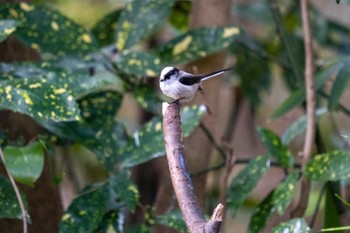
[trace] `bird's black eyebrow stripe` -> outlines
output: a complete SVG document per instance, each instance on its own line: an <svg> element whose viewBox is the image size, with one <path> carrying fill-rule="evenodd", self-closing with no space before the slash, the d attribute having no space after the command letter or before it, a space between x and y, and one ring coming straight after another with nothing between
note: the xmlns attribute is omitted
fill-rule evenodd
<svg viewBox="0 0 350 233"><path fill-rule="evenodd" d="M202 77L200 76L184 76L180 78L179 81L181 83L184 85L192 85L196 83L199 83L201 81Z"/></svg>
<svg viewBox="0 0 350 233"><path fill-rule="evenodd" d="M169 78L173 75L176 75L177 74L179 70L176 68L175 68L169 72L164 76L164 80L171 79Z"/></svg>

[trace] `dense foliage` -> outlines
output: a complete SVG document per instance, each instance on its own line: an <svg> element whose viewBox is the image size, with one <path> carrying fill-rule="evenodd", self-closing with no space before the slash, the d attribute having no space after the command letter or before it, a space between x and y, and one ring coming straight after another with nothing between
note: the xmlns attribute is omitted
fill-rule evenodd
<svg viewBox="0 0 350 233"><path fill-rule="evenodd" d="M12 36L40 53L40 61L34 63L24 62L0 63L0 109L26 114L35 120L44 130L37 139L25 146L21 140L13 142L9 140L5 131L0 132L1 147L4 153L4 164L16 181L31 186L35 185L43 167L45 153L49 153L53 147L75 144L80 144L93 152L109 176L104 182L91 184L83 189L61 218L60 232L111 232L147 232L153 229L149 219L138 226L125 227L124 221L125 209L133 213L139 201L140 195L137 187L130 176L130 168L165 154L160 113L160 103L165 98L143 80L155 79L165 65L183 64L199 59L226 48L236 57L236 72L240 79L239 86L246 97L257 107L262 102L261 93L271 87L273 67L277 66L281 71L283 79L291 94L272 114L276 118L305 103L305 91L303 87L303 59L304 55L300 31L299 5L284 3L286 10L282 12L277 8L270 11L266 0L249 5L236 5L234 10L241 17L257 17L263 27L271 31L277 28L280 41L276 42L277 34L271 33L263 38L243 33L235 27L210 27L184 31L189 16L178 8L184 2L172 0L135 0L105 16L89 31L57 11L42 5L24 3L0 5L0 42ZM297 162L297 155L290 150L290 143L306 129L306 119L304 115L291 125L281 137L267 128L256 129L262 143L268 152L253 159L229 182L226 199L229 212L234 216L249 194L270 168L272 162L286 170L286 176L264 199L256 208L250 220L249 232L261 232L273 214L283 215L295 195L297 184L303 176L313 181L320 181L341 187L341 182L350 178L350 152L336 143L327 151L316 142L316 154L302 169ZM311 8L314 40L321 49L314 52L317 59L315 86L318 98L326 101L318 106L317 113L319 121L323 116L340 110L349 116L349 111L338 103L348 84L349 72L347 50L350 44L348 39L349 29L325 17L316 8ZM123 124L115 117L126 93L132 94L140 107L155 116L132 134L128 134ZM0 175L0 217L21 219L22 215L10 182L6 177ZM185 138L198 126L205 109L200 106L183 107L182 114ZM138 45L153 36L166 22L172 27L174 38L165 43L145 48ZM165 215L152 217L153 222L172 227L182 232L186 232L180 213L175 210ZM306 232L310 230L304 218L296 218L274 227L274 232ZM331 90L328 94L323 87L331 77L335 77ZM334 211L325 211L325 219L340 218ZM329 194L325 202L337 202ZM327 50L332 56L324 56L320 50ZM252 14L253 5L261 12ZM21 195L27 209L26 196Z"/></svg>

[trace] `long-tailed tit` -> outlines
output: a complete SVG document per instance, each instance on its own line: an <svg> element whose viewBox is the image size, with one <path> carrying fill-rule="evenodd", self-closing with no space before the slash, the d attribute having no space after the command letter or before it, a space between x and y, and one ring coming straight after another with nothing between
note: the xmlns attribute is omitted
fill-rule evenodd
<svg viewBox="0 0 350 233"><path fill-rule="evenodd" d="M166 96L170 97L176 101L186 102L192 99L197 91L200 87L200 82L222 74L226 71L231 70L234 68L229 68L213 72L208 74L196 75L188 73L182 70L180 70L174 67L165 67L162 71L160 77L160 89Z"/></svg>

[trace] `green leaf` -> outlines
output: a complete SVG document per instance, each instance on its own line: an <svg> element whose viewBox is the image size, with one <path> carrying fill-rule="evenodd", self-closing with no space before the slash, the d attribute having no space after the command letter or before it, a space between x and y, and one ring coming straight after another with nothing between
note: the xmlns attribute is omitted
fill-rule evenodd
<svg viewBox="0 0 350 233"><path fill-rule="evenodd" d="M328 109L331 111L335 110L341 97L348 86L348 85L350 78L350 66L349 68L350 63L348 62L346 62L340 70L334 82L330 95L328 105Z"/></svg>
<svg viewBox="0 0 350 233"><path fill-rule="evenodd" d="M305 176L312 180L325 181L333 181L349 179L350 177L350 152L346 151L336 151L338 150L327 153L319 154L313 157L307 164L303 172Z"/></svg>
<svg viewBox="0 0 350 233"><path fill-rule="evenodd" d="M283 45L285 49L281 52L285 52L291 66L295 82L298 82L301 78L302 80L303 75L302 71L303 69L301 64L302 64L300 57L301 53L300 52L302 51L298 46L297 40L294 35L290 32L288 30L286 26L283 18L281 14L280 10L278 6L271 8L271 11L273 19L275 23Z"/></svg>
<svg viewBox="0 0 350 233"><path fill-rule="evenodd" d="M157 77L161 71L161 70L164 66L161 63L161 59L156 56L150 53L142 52L128 52L120 57L120 59L118 59L116 64L119 69L126 73L136 75L153 77Z"/></svg>
<svg viewBox="0 0 350 233"><path fill-rule="evenodd" d="M13 83L17 85L22 82L26 84L25 89L28 93L22 94L22 98L27 97L23 102L33 103L36 107L27 106L21 112L30 114L39 121L48 120L65 121L77 120L80 116L78 115L70 117L66 116L62 119L55 115L62 109L66 109L68 116L72 110L66 108L76 108L76 114L80 114L76 102L72 99L81 99L85 100L87 95L89 99L92 94L103 91L105 93L116 92L117 99L121 99L120 94L123 90L123 83L119 77L105 70L98 70L91 77L88 72L76 71L68 73L60 68L46 63L39 64L21 63L15 63L13 64L0 64L0 74L7 78L6 83ZM89 107L94 105L82 101L83 104L79 103L82 110L83 117L87 115L96 115L95 110L105 110L100 108L105 99L95 97L92 102L99 107L93 111L86 111L85 105ZM6 97L7 101L11 101L12 95L0 96L1 97ZM44 113L37 108L42 108L49 116L43 117ZM30 95L34 95L39 100L34 102ZM107 108L112 109L113 103L109 102ZM8 87L4 90L9 92L12 88ZM15 103L12 103L14 109L16 107ZM37 79L41 83L35 83ZM64 106L70 104L73 106ZM116 100L116 103L121 102ZM106 114L105 111L102 115Z"/></svg>
<svg viewBox="0 0 350 233"><path fill-rule="evenodd" d="M105 92L94 93L89 95L78 101L81 110L81 114L85 121L94 128L98 128L99 129L108 122L113 119L114 119L115 115L122 104L123 97L119 92L103 91Z"/></svg>
<svg viewBox="0 0 350 233"><path fill-rule="evenodd" d="M133 45L156 31L159 27L163 25L165 20L166 20L175 1L173 0L150 0L146 1L142 0L136 0L128 3L123 11L122 11L117 23L116 34L117 40L116 45L117 49L121 51L129 48Z"/></svg>
<svg viewBox="0 0 350 233"><path fill-rule="evenodd" d="M192 30L177 37L172 40L164 45L157 48L155 52L161 59L162 63L167 64L167 63L172 64L183 64L201 58L205 57L211 54L219 51L227 47L234 41L236 37L239 33L239 29L235 27L210 27L206 28L201 28Z"/></svg>
<svg viewBox="0 0 350 233"><path fill-rule="evenodd" d="M305 90L306 89L302 88L295 91L285 100L279 106L272 115L272 118L276 118L281 116L288 112L292 109L302 104L303 101L305 101L306 95ZM322 86L330 77L334 72L338 71L342 64L338 63L334 63L325 69L316 74L315 81L315 91L319 90Z"/></svg>
<svg viewBox="0 0 350 233"><path fill-rule="evenodd" d="M150 160L164 155L165 153L164 141L162 129L162 123L160 117L154 117L151 121L143 125L141 129L133 134L133 138L129 139L123 155L122 166L125 167L130 167L146 162Z"/></svg>
<svg viewBox="0 0 350 233"><path fill-rule="evenodd" d="M113 119L108 119L102 127L97 131L95 131L95 136L92 138L88 138L82 142L85 145L96 154L98 158L101 163L105 167L107 171L114 171L117 164L122 160L124 152L128 142L126 134L124 125L117 121Z"/></svg>
<svg viewBox="0 0 350 233"><path fill-rule="evenodd" d="M66 77L61 79L62 84L64 83L67 88L68 92L72 94L76 99L79 99L93 93L112 91L114 92L121 93L123 90L123 83L121 79L110 72L105 71L103 72L99 72L92 76L83 75L79 74L71 74Z"/></svg>
<svg viewBox="0 0 350 233"><path fill-rule="evenodd" d="M137 187L133 181L127 174L120 173L110 177L110 185L116 194L117 198L127 205L127 206L133 213L135 210L135 208L139 200L140 196L139 192Z"/></svg>
<svg viewBox="0 0 350 233"><path fill-rule="evenodd" d="M153 231L150 226L146 225L147 224L144 224L140 225L135 225L128 228L123 232L127 233L152 233Z"/></svg>
<svg viewBox="0 0 350 233"><path fill-rule="evenodd" d="M12 186L9 180L3 176L1 174L0 176L0 217L3 218L11 218L22 219L22 215L20 207L16 196ZM21 191L21 196L26 210L28 208L28 204L25 196Z"/></svg>
<svg viewBox="0 0 350 233"><path fill-rule="evenodd" d="M14 20L6 19L4 20L0 20L0 42L4 41L10 35L14 32L19 24L18 21Z"/></svg>
<svg viewBox="0 0 350 233"><path fill-rule="evenodd" d="M148 161L157 157L165 155L164 138L162 128L162 122L160 117L154 117L151 121L147 123L138 131L134 133L132 138L129 139L127 145L123 154L123 159L121 165L124 167L129 167L137 165ZM181 113L183 136L186 137L190 135L194 129L198 126L199 122L205 111L204 106L192 106L190 107L184 107Z"/></svg>
<svg viewBox="0 0 350 233"><path fill-rule="evenodd" d="M262 232L265 227L267 222L271 216L274 210L273 200L274 192L273 190L258 206L254 211L254 212L250 220L248 231L250 233L257 233Z"/></svg>
<svg viewBox="0 0 350 233"><path fill-rule="evenodd" d="M64 214L59 225L59 233L69 233L73 232L80 233L93 232L99 225L107 209L108 196L109 196L108 190L106 186L102 186L94 190L88 190L84 193L75 199L73 201L66 212Z"/></svg>
<svg viewBox="0 0 350 233"><path fill-rule="evenodd" d="M340 0L335 0L338 5L340 2Z"/></svg>
<svg viewBox="0 0 350 233"><path fill-rule="evenodd" d="M273 132L269 130L262 128L258 128L258 131L261 143L265 146L271 156L275 157L278 163L282 166L286 168L289 168L293 166L294 160L292 154L289 149L287 145L282 144L280 137Z"/></svg>
<svg viewBox="0 0 350 233"><path fill-rule="evenodd" d="M154 88L151 87L147 85L137 86L133 91L133 94L136 101L143 109L147 111L152 113L159 114L161 113L161 103L160 98Z"/></svg>
<svg viewBox="0 0 350 233"><path fill-rule="evenodd" d="M91 35L82 27L66 17L57 11L41 5L34 5L24 2L19 3L15 3L1 4L0 9L0 18L7 18L17 20L22 23L13 34L19 39L34 49L40 52L46 52L56 56L64 56L68 54L80 55L84 55L93 51L97 48L94 37Z"/></svg>
<svg viewBox="0 0 350 233"><path fill-rule="evenodd" d="M39 142L35 142L28 145L24 147L19 147L9 146L5 147L4 152L5 164L7 168L16 181L33 187L35 182L39 177L43 169L44 161L44 150L42 146Z"/></svg>
<svg viewBox="0 0 350 233"><path fill-rule="evenodd" d="M116 37L115 33L117 26L117 22L121 14L122 10L118 8L118 10L113 11L105 16L99 21L96 24L91 31L96 38L97 38L100 45L101 46L106 46L111 44L115 42L116 41Z"/></svg>
<svg viewBox="0 0 350 233"><path fill-rule="evenodd" d="M274 196L273 200L274 206L279 214L283 215L286 209L292 200L298 178L298 173L296 172L292 172L292 173L288 175L284 181L280 184L277 187L274 192Z"/></svg>
<svg viewBox="0 0 350 233"><path fill-rule="evenodd" d="M279 232L288 233L305 233L312 232L303 218L296 218L286 222L282 223L272 229L273 233L281 233Z"/></svg>
<svg viewBox="0 0 350 233"><path fill-rule="evenodd" d="M227 204L230 211L233 216L235 215L238 209L247 197L257 184L261 178L266 172L270 166L270 161L268 156L258 156L257 158L250 160L246 167L237 174L230 185L227 192Z"/></svg>
<svg viewBox="0 0 350 233"><path fill-rule="evenodd" d="M67 121L78 120L80 117L79 113L80 113L78 106L72 95L69 94L65 88L57 88L45 79L37 77L39 78L28 78L8 80L1 82L0 93L0 109L6 109L29 115L38 121L46 121L50 120L55 121Z"/></svg>
<svg viewBox="0 0 350 233"><path fill-rule="evenodd" d="M176 230L181 233L188 233L187 228L182 216L181 212L177 210L173 211L172 211L163 215L158 215L155 220L156 223L162 225L172 228Z"/></svg>
<svg viewBox="0 0 350 233"><path fill-rule="evenodd" d="M297 136L303 132L306 128L306 123L307 119L305 115L304 115L300 117L290 125L284 133L282 137L282 143L286 145L287 145ZM322 108L317 110L316 111L316 115L318 121L322 115L328 112L326 108Z"/></svg>
<svg viewBox="0 0 350 233"><path fill-rule="evenodd" d="M323 228L331 228L338 227L342 225L341 220L341 213L347 211L343 207L341 211L338 204L340 204L338 200L338 199L335 198L334 193L335 189L338 189L340 192L340 186L339 182L329 182L326 184L326 192L324 195L324 209L325 213L323 217Z"/></svg>
<svg viewBox="0 0 350 233"><path fill-rule="evenodd" d="M123 229L124 220L124 216L122 214L119 210L120 209L115 209L106 213L100 223L98 229L93 232L96 233L120 233L124 232Z"/></svg>

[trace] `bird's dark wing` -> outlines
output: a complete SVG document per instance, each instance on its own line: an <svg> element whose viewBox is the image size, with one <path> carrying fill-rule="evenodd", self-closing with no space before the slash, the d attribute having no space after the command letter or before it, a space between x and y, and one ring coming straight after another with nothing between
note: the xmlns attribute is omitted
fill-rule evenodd
<svg viewBox="0 0 350 233"><path fill-rule="evenodd" d="M183 76L179 78L179 82L184 85L192 85L200 82L203 77L201 76Z"/></svg>

